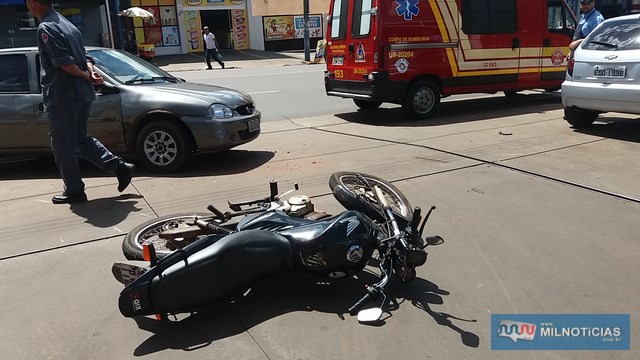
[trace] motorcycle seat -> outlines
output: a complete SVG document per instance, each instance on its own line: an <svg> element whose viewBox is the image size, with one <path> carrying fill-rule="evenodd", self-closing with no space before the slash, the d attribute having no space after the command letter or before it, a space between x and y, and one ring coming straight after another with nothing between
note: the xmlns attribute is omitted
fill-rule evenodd
<svg viewBox="0 0 640 360"><path fill-rule="evenodd" d="M190 311L201 306L226 299L247 289L254 283L269 276L292 270L292 247L288 239L274 232L262 230L245 230L225 236L216 242L192 254L168 267L151 281L151 297L156 308L163 313Z"/></svg>

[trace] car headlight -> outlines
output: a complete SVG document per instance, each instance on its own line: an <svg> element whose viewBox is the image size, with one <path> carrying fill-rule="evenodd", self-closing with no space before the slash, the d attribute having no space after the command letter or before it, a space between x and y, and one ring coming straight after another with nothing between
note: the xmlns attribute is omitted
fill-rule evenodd
<svg viewBox="0 0 640 360"><path fill-rule="evenodd" d="M233 117L233 110L227 106L223 104L214 104L210 106L209 110L210 116L211 114L212 119L221 119Z"/></svg>

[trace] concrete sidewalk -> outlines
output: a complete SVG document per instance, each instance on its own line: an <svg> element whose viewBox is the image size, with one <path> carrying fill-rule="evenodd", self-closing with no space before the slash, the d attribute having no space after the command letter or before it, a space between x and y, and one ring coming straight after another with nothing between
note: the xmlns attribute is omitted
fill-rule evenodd
<svg viewBox="0 0 640 360"><path fill-rule="evenodd" d="M323 66L325 62L316 64L312 62L315 56L314 52L310 53L311 62L305 62L305 55L303 51L278 52L252 50L221 50L221 52L226 68L241 68L260 67L277 66L300 65L305 64ZM152 60L152 63L168 72L178 71L202 70L206 69L205 57L203 51L198 53L158 56ZM219 65L212 58L212 65L214 69L219 69Z"/></svg>

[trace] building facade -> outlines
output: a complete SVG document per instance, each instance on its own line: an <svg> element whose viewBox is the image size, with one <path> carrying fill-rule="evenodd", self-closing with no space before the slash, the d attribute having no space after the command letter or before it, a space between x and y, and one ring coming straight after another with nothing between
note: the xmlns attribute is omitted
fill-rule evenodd
<svg viewBox="0 0 640 360"><path fill-rule="evenodd" d="M53 7L73 22L81 31L85 45L113 47L135 52L138 45L154 45L156 55L164 55L203 51L202 29L206 24L216 37L221 49L291 50L304 48L304 0L75 0L56 0ZM0 44L0 48L37 45L35 33L39 21L28 12L23 0L0 0ZM330 0L309 0L309 18L308 23L312 44L324 37L328 9ZM118 17L118 12L132 6L141 7L155 14L152 19Z"/></svg>

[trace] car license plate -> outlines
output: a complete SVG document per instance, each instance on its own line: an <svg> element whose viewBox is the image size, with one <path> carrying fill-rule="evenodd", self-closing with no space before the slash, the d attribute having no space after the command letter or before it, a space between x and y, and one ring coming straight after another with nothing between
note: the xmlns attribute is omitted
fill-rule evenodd
<svg viewBox="0 0 640 360"><path fill-rule="evenodd" d="M256 131L260 129L260 124L259 119L253 119L248 121L248 131L251 132Z"/></svg>
<svg viewBox="0 0 640 360"><path fill-rule="evenodd" d="M343 65L344 63L344 57L342 56L333 56L332 59L332 65Z"/></svg>
<svg viewBox="0 0 640 360"><path fill-rule="evenodd" d="M600 78L626 78L626 66L614 66L594 65L594 76Z"/></svg>

